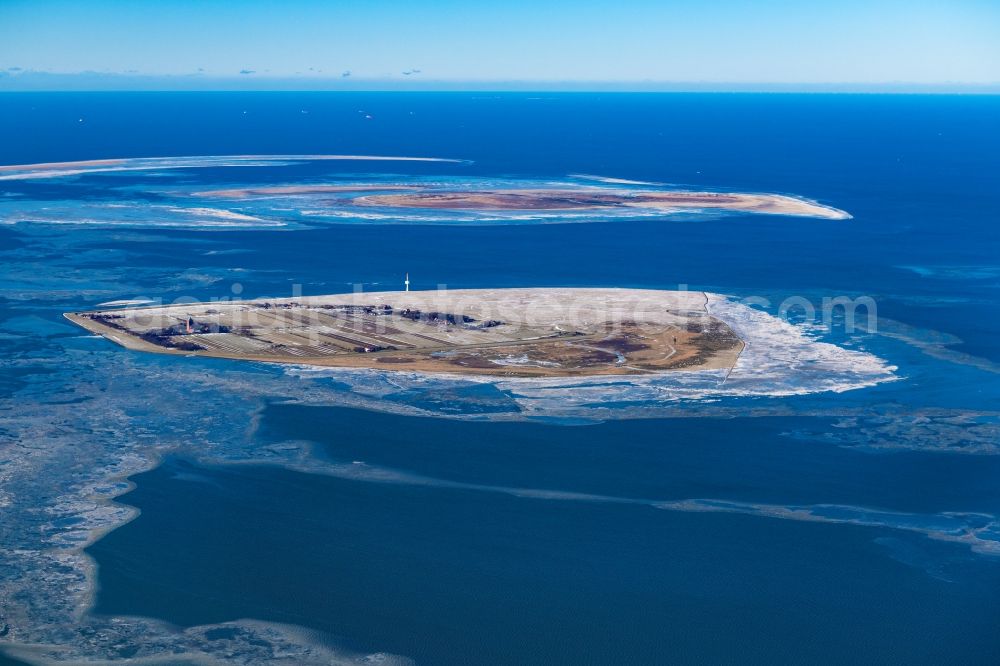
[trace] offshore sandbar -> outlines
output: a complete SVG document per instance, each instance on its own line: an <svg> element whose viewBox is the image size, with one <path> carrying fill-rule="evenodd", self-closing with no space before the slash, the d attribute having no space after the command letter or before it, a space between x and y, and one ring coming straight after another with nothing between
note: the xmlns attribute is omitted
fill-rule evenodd
<svg viewBox="0 0 1000 666"><path fill-rule="evenodd" d="M121 158L0 166L0 180L20 180L72 176L92 173L194 168L252 166L277 166L284 162L321 161L374 161L463 163L468 161L449 158L410 156L350 155L321 154L317 155L251 155Z"/></svg>

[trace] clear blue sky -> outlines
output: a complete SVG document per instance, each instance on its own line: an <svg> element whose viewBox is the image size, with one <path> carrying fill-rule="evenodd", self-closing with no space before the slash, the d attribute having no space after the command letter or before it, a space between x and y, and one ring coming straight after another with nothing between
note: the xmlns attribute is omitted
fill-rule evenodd
<svg viewBox="0 0 1000 666"><path fill-rule="evenodd" d="M91 72L139 77L188 76L232 79L251 88L264 78L295 78L305 87L318 80L529 82L664 82L883 83L1000 83L1000 0L499 0L489 3L472 1L290 1L282 2L191 0L0 0L0 70L7 81L41 72L68 74Z"/></svg>

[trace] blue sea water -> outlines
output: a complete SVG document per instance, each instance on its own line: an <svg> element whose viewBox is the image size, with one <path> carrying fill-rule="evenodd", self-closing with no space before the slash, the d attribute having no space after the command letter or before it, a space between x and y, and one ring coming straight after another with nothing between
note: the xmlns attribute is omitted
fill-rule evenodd
<svg viewBox="0 0 1000 666"><path fill-rule="evenodd" d="M0 645L57 644L71 653L109 658L159 654L182 641L175 629L128 633L115 643L85 637L147 617L180 628L214 627L184 638L185 654L210 653L233 638L217 625L248 619L304 628L313 642L359 653L386 652L427 663L875 663L996 663L1000 617L1000 467L1000 204L994 195L1000 168L1000 98L994 96L527 94L108 93L0 95L0 165L152 156L349 154L448 157L462 162L339 162L84 175L0 183L0 353L2 542ZM768 299L773 314L784 298L872 297L877 304L879 333L811 329L819 338L872 353L897 367L898 381L855 391L679 404L648 419L526 421L518 398L507 388L415 386L380 397L334 378L221 360L140 355L82 335L60 315L118 299L283 296L398 288L407 270L416 288L584 286L692 289ZM152 206L176 204L178 191L322 180L488 179L563 182L573 174L591 174L700 189L788 193L850 212L852 220L745 215L590 220L563 224L400 224L317 221L280 227L164 228L150 207L121 224L60 217L76 206L142 201ZM92 582L72 555L84 547L97 566ZM57 210L60 223L20 216ZM139 508L138 516L100 512L121 505ZM81 537L80 515L102 538ZM121 504L86 503L96 494Z"/></svg>

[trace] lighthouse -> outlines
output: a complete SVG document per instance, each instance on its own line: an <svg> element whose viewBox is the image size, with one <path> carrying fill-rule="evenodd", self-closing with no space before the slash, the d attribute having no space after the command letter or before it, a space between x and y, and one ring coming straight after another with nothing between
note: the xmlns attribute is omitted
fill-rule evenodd
<svg viewBox="0 0 1000 666"><path fill-rule="evenodd" d="M410 288L410 283L408 271L406 274L404 283L406 292L409 292Z"/></svg>

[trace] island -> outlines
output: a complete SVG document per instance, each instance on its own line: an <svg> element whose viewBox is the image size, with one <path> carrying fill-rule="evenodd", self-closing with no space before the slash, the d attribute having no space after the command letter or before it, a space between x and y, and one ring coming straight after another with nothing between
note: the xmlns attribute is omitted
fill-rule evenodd
<svg viewBox="0 0 1000 666"><path fill-rule="evenodd" d="M342 163L414 162L445 165L469 164L464 160L436 157L349 155L235 155L113 159L0 166L0 181L48 180L130 172L144 180L168 170L226 169L234 172L224 188L210 187L196 176L164 182L160 177L132 188L129 197L113 187L114 207L97 198L76 201L67 209L49 199L0 201L0 217L35 223L71 223L212 228L308 227L325 224L509 224L604 221L638 218L668 219L676 215L706 220L733 214L766 214L839 221L852 218L850 213L814 200L788 193L748 192L679 187L671 184L581 174L549 177L487 176L457 172L432 175L347 171L333 166ZM268 169L247 181L238 177L234 170ZM310 164L309 170L297 173L283 169Z"/></svg>
<svg viewBox="0 0 1000 666"><path fill-rule="evenodd" d="M803 198L776 194L669 190L623 189L595 185L567 187L477 189L472 182L461 189L438 189L422 185L381 183L340 185L318 184L247 187L195 192L191 195L204 199L247 200L273 200L281 198L300 203L312 195L315 206L332 210L375 208L386 211L413 209L452 211L527 213L539 211L568 212L591 211L599 213L617 209L643 209L665 213L709 210L802 216L835 220L850 219L850 215L844 211ZM334 194L347 195L340 198L324 198Z"/></svg>
<svg viewBox="0 0 1000 666"><path fill-rule="evenodd" d="M803 216L831 219L847 219L851 216L844 211L801 198L774 194L730 193L691 191L619 190L597 187L565 189L512 189L488 191L415 192L367 195L354 198L351 203L358 206L372 206L394 208L423 208L453 210L497 210L520 211L555 210L579 210L623 208L653 209L664 212L713 209L718 210Z"/></svg>
<svg viewBox="0 0 1000 666"><path fill-rule="evenodd" d="M744 342L727 323L709 313L710 295L702 292L625 289L532 288L354 293L295 298L211 302L66 313L69 320L124 347L145 352L323 366L518 377L562 377L604 375L641 375L683 370L732 370L744 348Z"/></svg>

